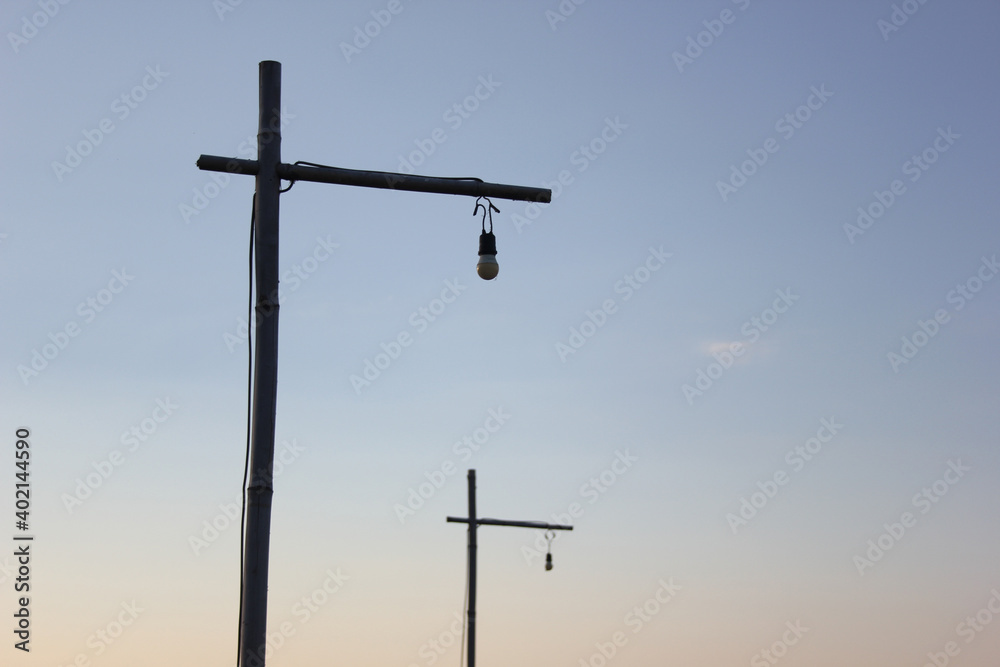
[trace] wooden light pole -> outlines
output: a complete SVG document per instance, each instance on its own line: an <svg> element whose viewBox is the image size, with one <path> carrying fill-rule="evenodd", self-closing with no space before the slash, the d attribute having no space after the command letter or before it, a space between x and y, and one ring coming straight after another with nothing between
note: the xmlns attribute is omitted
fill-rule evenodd
<svg viewBox="0 0 1000 667"><path fill-rule="evenodd" d="M255 176L255 244L256 282L255 352L252 408L250 481L246 493L246 533L245 537L240 652L240 666L245 667L263 667L265 660L268 565L277 384L278 320L278 291L279 193L281 180L318 182L367 187L541 202L551 202L551 191L547 189L486 183L476 179L449 179L386 172L364 171L281 162L280 143L281 64L272 60L259 63L259 122L257 160L201 155L197 162L199 169Z"/></svg>
<svg viewBox="0 0 1000 667"><path fill-rule="evenodd" d="M464 518L452 517L447 517L446 522L468 523L468 566L469 588L467 620L467 667L475 667L475 634L477 562L477 526L483 525L523 527L550 530L573 530L572 526L530 521L512 521L482 518L477 518L476 507L476 499L475 470L471 468L468 472L468 517ZM547 569L551 568L551 561L547 559Z"/></svg>

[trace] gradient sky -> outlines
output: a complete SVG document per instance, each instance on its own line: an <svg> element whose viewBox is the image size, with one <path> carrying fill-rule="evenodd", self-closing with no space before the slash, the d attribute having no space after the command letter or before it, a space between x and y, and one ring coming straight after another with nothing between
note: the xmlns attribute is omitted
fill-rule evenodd
<svg viewBox="0 0 1000 667"><path fill-rule="evenodd" d="M549 207L495 199L499 278L485 283L474 274L480 222L472 198L300 183L281 198L281 308L276 470L269 592L270 666L458 666L467 532L444 517L466 513L466 470L477 469L480 516L574 523L553 542L555 569L546 573L533 530L485 526L479 534L479 665L918 667L936 661L964 667L995 665L1000 652L1000 457L997 452L1000 303L998 4L986 1L712 2L297 2L205 0L164 3L9 1L3 3L0 259L3 364L0 370L0 618L2 665L229 666L235 660L240 548L236 516L245 452L247 255L253 181L197 170L200 153L255 158L259 61L282 62L283 159L554 188ZM31 430L31 653L13 649L15 431ZM367 363L384 366L361 385Z"/></svg>

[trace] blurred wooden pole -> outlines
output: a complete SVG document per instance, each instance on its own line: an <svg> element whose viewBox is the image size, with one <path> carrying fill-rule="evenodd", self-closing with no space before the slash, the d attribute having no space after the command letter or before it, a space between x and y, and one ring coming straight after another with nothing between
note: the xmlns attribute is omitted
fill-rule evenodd
<svg viewBox="0 0 1000 667"><path fill-rule="evenodd" d="M492 519L481 519L477 517L476 508L476 475L474 469L469 469L468 474L468 517L463 518L453 517L446 517L447 522L468 523L468 559L469 595L467 617L467 667L475 667L475 641L477 558L477 529L479 525L508 526L534 528L548 530L573 530L572 526L530 521L511 521Z"/></svg>

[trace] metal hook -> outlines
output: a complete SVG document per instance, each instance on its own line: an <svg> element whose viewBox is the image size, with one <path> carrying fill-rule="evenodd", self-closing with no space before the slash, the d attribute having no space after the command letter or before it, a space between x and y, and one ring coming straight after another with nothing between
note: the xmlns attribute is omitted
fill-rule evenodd
<svg viewBox="0 0 1000 667"><path fill-rule="evenodd" d="M488 198L484 196L477 197L473 215L477 214L480 207L484 209L482 224L482 229L483 233L486 233L485 225L486 225L487 214L489 215L490 233L494 232L493 231L492 212L494 211L499 213L500 211ZM488 205L488 207L480 203L480 199L485 199Z"/></svg>

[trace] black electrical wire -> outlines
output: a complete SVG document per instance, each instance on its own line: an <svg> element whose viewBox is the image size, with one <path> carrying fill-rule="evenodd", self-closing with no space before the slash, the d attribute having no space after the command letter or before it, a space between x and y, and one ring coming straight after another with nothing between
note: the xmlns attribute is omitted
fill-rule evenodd
<svg viewBox="0 0 1000 667"><path fill-rule="evenodd" d="M319 168L334 169L341 169L341 168L305 161L296 161L294 165L302 165ZM445 180L466 180L480 182L480 183L485 182L481 179L476 177L433 177ZM397 176L400 174L393 172L388 172L373 170L365 170L369 173L380 174L390 176Z"/></svg>
<svg viewBox="0 0 1000 667"><path fill-rule="evenodd" d="M468 620L468 603L470 579L470 572L471 562L468 562L466 572L465 599L463 607L463 618L462 633L460 667L464 667L466 654L466 631ZM470 523L470 531L473 529Z"/></svg>
<svg viewBox="0 0 1000 667"><path fill-rule="evenodd" d="M247 410L247 420L244 476L241 491L242 502L241 513L240 560L240 595L238 625L237 659L236 666L240 664L240 648L242 641L243 602L244 584L245 556L246 500L246 491L249 467L251 438L252 393L253 361L252 346L253 298L253 272L256 193L253 198L251 217L248 269L249 279L248 317L247 321L248 351Z"/></svg>
<svg viewBox="0 0 1000 667"><path fill-rule="evenodd" d="M293 165L303 165L317 168L334 169L341 169L341 168L305 161L296 161ZM473 181L483 183L482 179L475 177L434 177L442 180ZM390 172L368 170L369 173L380 174L389 177L398 176L398 173ZM279 191L281 192L288 192L296 181L292 179L287 187Z"/></svg>

